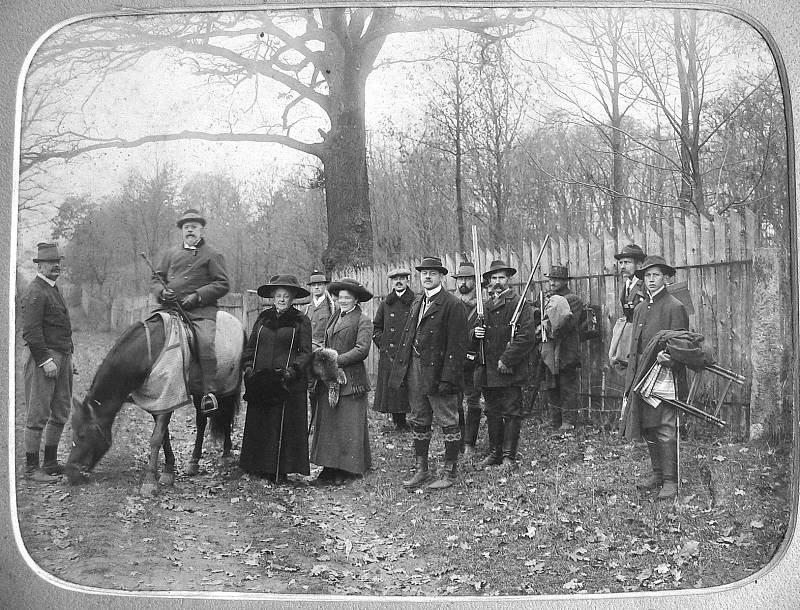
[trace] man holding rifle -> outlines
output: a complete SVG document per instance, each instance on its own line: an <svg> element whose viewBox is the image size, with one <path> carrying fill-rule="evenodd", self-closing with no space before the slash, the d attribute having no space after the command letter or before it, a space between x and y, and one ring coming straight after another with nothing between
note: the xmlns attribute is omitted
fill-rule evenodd
<svg viewBox="0 0 800 610"><path fill-rule="evenodd" d="M181 231L183 244L168 250L154 271L151 286L151 293L159 303L180 307L193 322L195 326L202 378L203 396L201 402L201 412L210 413L216 410L218 405L215 393L216 360L215 343L217 300L229 292L229 281L222 255L210 246L204 238L206 220L197 209L189 209L175 222Z"/></svg>
<svg viewBox="0 0 800 610"><path fill-rule="evenodd" d="M509 287L509 280L517 271L501 260L494 260L482 277L488 282L489 297L484 304L485 325L475 325L472 335L475 341L484 343L485 362L477 367L475 375L475 386L482 389L486 405L490 451L480 466L485 467L503 464L508 467L515 467L521 423L522 407L522 386L527 382L529 354L536 340L532 307Z"/></svg>

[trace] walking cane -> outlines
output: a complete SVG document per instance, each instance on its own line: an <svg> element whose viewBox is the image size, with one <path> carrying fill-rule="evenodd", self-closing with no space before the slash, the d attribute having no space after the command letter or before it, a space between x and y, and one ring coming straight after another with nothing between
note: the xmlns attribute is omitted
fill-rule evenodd
<svg viewBox="0 0 800 610"><path fill-rule="evenodd" d="M280 460L282 444L282 439L285 413L286 399L284 399L282 406L281 421L279 430L278 449L276 463L275 483L277 484L279 479L280 464ZM293 328L292 336L289 351L285 368L288 370L289 363L291 356L296 329L297 328Z"/></svg>

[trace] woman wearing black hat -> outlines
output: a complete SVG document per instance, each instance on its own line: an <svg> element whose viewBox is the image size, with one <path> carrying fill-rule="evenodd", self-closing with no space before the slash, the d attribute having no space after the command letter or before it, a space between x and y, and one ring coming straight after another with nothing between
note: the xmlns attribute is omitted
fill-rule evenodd
<svg viewBox="0 0 800 610"><path fill-rule="evenodd" d="M300 286L293 275L276 275L257 290L260 296L273 299L273 305L261 312L255 323L242 357L246 391L244 398L248 405L239 465L245 472L273 478L277 481L284 480L287 473L310 474L308 457L306 367L311 356L311 325L309 319L291 305L295 298L308 296L309 292Z"/></svg>
<svg viewBox="0 0 800 610"><path fill-rule="evenodd" d="M337 366L344 371L347 380L340 388L338 403L331 406L328 393L322 384L317 384L317 401L315 431L312 441L311 461L324 467L317 480L321 483L343 484L348 480L364 474L371 466L371 456L368 433L367 414L368 405L367 394L370 388L364 361L368 355L372 339L373 326L371 320L362 311L357 303L371 300L373 295L361 284L350 277L329 284L328 292L338 299L339 312L331 318L326 329L325 346L337 351Z"/></svg>

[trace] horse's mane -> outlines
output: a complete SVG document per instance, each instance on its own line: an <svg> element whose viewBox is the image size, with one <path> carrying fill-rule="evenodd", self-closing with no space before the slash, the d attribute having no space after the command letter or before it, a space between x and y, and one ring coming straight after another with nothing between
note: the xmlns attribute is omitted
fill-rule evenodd
<svg viewBox="0 0 800 610"><path fill-rule="evenodd" d="M96 393L99 383L107 378L110 372L120 367L121 361L124 350L121 348L133 339L136 334L144 331L144 325L149 322L147 321L137 322L127 327L116 340L112 347L101 362L95 374L86 397L93 397Z"/></svg>

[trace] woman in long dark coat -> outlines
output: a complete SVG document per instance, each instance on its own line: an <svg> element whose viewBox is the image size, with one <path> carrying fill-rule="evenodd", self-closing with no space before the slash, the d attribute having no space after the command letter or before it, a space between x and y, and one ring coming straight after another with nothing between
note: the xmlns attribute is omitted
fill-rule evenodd
<svg viewBox="0 0 800 610"><path fill-rule="evenodd" d="M309 292L300 286L293 275L277 275L257 290L260 296L273 299L273 305L261 312L255 323L242 357L246 391L244 398L248 404L239 465L246 472L272 478L279 482L288 473L310 474L308 455L307 424L307 385L306 370L311 354L311 326L309 318L291 305L295 298L309 296Z"/></svg>
<svg viewBox="0 0 800 610"><path fill-rule="evenodd" d="M317 480L323 483L342 484L348 480L364 474L372 465L367 420L369 382L364 361L369 353L372 336L372 323L357 304L370 300L372 295L363 285L348 277L328 285L328 291L337 298L340 311L328 321L325 338L325 346L338 352L337 366L345 372L346 382L340 388L338 404L331 406L327 389L322 383L318 383L316 391L317 402L315 432L312 442L311 461L324 467Z"/></svg>

